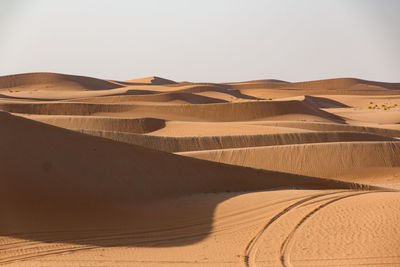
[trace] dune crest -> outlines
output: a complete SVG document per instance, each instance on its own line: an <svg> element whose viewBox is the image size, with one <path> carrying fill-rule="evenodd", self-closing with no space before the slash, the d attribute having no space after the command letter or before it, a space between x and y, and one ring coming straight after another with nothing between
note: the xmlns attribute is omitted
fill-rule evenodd
<svg viewBox="0 0 400 267"><path fill-rule="evenodd" d="M156 85L160 85L177 84L174 81L159 77L155 76L150 76L152 77L148 77L135 79L124 81L130 83L149 84Z"/></svg>

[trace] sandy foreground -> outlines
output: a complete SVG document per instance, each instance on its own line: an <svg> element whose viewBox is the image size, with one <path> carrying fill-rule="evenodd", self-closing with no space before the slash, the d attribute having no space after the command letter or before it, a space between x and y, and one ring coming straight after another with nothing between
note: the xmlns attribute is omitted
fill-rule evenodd
<svg viewBox="0 0 400 267"><path fill-rule="evenodd" d="M15 266L400 266L400 111L400 83L375 82L349 78L293 83L276 80L264 80L224 84L177 82L157 77L118 81L51 73L32 73L0 77L0 265Z"/></svg>

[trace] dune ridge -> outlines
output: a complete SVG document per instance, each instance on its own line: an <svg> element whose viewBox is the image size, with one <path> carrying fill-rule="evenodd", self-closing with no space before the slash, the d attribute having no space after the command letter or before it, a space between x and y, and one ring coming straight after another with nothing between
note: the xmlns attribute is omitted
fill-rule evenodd
<svg viewBox="0 0 400 267"><path fill-rule="evenodd" d="M104 104L78 103L70 103L64 102L60 103L56 102L50 103L0 103L0 110L15 113L31 114L44 115L92 115L101 112L120 112L129 111L133 109L133 105L115 104Z"/></svg>
<svg viewBox="0 0 400 267"><path fill-rule="evenodd" d="M302 121L304 122L292 121L277 121L275 122L263 122L259 124L264 125L268 125L282 127L286 127L304 129L312 130L317 131L351 131L371 133L393 137L400 137L400 132L399 130L362 126L343 124L335 124L327 122L310 122Z"/></svg>
<svg viewBox="0 0 400 267"><path fill-rule="evenodd" d="M347 172L355 172L360 169L389 168L400 167L400 141L367 141L365 142L341 142L306 144L296 144L290 145L247 148L242 148L202 151L181 152L180 154L197 158L236 165L283 172L314 176L318 177L335 178L343 176Z"/></svg>
<svg viewBox="0 0 400 267"><path fill-rule="evenodd" d="M136 112L141 115L162 118L178 118L184 120L213 121L235 121L258 120L270 117L288 116L309 115L319 118L323 121L343 121L340 117L322 110L306 105L303 101L290 100L289 101L259 102L249 102L227 103L213 104L191 105L152 105L130 104L102 104L78 103L0 103L0 110L16 113L51 115L92 115L98 113L110 113L123 112L132 113Z"/></svg>
<svg viewBox="0 0 400 267"><path fill-rule="evenodd" d="M165 127L165 121L163 120L152 118L139 118L135 119L119 118L96 117L94 116L89 117L85 116L75 116L55 115L51 116L37 115L30 115L25 118L64 128L71 129L79 129L83 128L89 130L116 131L124 133L148 133Z"/></svg>
<svg viewBox="0 0 400 267"><path fill-rule="evenodd" d="M192 137L174 137L130 134L113 131L98 131L94 130L80 129L79 131L86 134L98 136L121 142L138 145L149 148L169 152L177 152L222 149L234 148L282 145L312 143L355 141L395 141L396 139L375 134L352 132L314 132L275 134L253 135L214 136Z"/></svg>
<svg viewBox="0 0 400 267"><path fill-rule="evenodd" d="M155 92L151 94L132 95L112 96L96 97L85 99L77 99L72 101L76 102L97 103L116 103L139 102L154 102L183 103L200 104L219 103L228 102L223 100L205 96L197 95L189 93L183 92L173 92L161 93Z"/></svg>

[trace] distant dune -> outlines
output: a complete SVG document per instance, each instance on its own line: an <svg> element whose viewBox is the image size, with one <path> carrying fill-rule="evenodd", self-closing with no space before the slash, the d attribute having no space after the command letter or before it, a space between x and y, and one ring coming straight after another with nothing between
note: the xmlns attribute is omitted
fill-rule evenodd
<svg viewBox="0 0 400 267"><path fill-rule="evenodd" d="M133 83L139 83L156 85L160 85L177 84L174 81L162 78L155 76L150 76L152 77L147 77L143 78L128 80L124 82Z"/></svg>
<svg viewBox="0 0 400 267"><path fill-rule="evenodd" d="M308 89L319 89L324 88L329 89L338 90L346 88L353 89L357 88L361 89L366 89L369 87L374 87L378 88L378 87L386 89L396 90L400 90L400 83L390 83L371 81L359 79L349 78L340 78L338 79L330 79L315 81L301 82L293 83L293 85L301 88Z"/></svg>
<svg viewBox="0 0 400 267"><path fill-rule="evenodd" d="M8 88L16 90L38 89L51 90L55 89L58 90L62 89L75 90L101 90L114 89L120 86L113 83L103 80L89 77L80 76L51 73L28 73L26 74L21 74L5 76L0 76L0 89Z"/></svg>
<svg viewBox="0 0 400 267"><path fill-rule="evenodd" d="M227 85L237 88L244 89L265 88L274 89L272 88L287 89L310 90L349 90L353 91L364 90L368 91L383 90L400 90L400 83L391 83L372 81L365 80L352 78L336 78L334 79L328 79L312 81L296 82L287 82L276 80L260 80L243 82L233 83L228 83Z"/></svg>
<svg viewBox="0 0 400 267"><path fill-rule="evenodd" d="M289 82L271 79L226 83L206 83L176 82L155 76L124 81L118 81L54 73L28 73L0 77L0 249L0 264L10 266L329 266L398 266L400 259L400 235L398 229L400 218L400 83L389 83L347 78L300 82Z"/></svg>

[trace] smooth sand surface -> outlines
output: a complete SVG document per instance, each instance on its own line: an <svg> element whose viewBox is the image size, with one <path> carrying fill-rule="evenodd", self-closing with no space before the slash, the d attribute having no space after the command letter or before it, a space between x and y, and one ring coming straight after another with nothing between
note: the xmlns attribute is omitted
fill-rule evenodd
<svg viewBox="0 0 400 267"><path fill-rule="evenodd" d="M400 84L345 78L293 83L276 80L262 80L219 84L178 82L158 77L151 77L120 81L51 73L30 73L0 77L0 249L0 264L8 266L400 266Z"/></svg>

